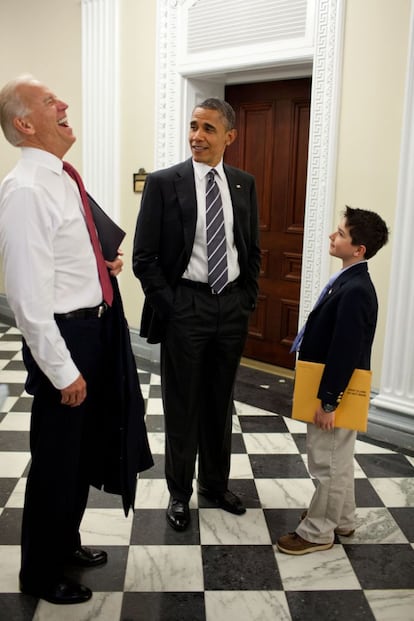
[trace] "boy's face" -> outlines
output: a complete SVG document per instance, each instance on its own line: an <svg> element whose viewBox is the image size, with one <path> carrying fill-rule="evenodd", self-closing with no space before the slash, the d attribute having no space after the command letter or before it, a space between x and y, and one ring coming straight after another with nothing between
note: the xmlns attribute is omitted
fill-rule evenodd
<svg viewBox="0 0 414 621"><path fill-rule="evenodd" d="M329 249L330 255L342 259L343 267L346 267L364 259L365 251L365 247L361 245L356 246L352 244L352 239L347 225L347 221L344 216L339 223L336 231L329 236L330 242L330 247Z"/></svg>

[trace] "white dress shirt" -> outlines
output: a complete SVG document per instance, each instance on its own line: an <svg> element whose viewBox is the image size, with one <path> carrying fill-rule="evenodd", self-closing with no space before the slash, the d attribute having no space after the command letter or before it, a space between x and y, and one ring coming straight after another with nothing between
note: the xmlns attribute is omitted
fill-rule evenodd
<svg viewBox="0 0 414 621"><path fill-rule="evenodd" d="M97 306L103 300L95 258L83 214L83 209L78 189L75 183L62 169L62 160L43 150L23 147L20 161L4 180L0 188L0 251L2 255L6 294L18 327L21 331L38 365L56 388L61 389L71 384L79 374L54 319L54 313L64 313L81 308Z"/></svg>
<svg viewBox="0 0 414 621"><path fill-rule="evenodd" d="M182 278L208 283L207 245L206 234L206 187L207 175L212 167L202 163L193 161L197 202L197 219L195 237L191 257ZM226 241L228 272L228 276L229 282L236 280L240 273L237 249L234 242L233 226L234 226L233 210L229 188L223 167L223 163L221 160L218 165L214 167L217 172L215 177L221 196L223 208Z"/></svg>

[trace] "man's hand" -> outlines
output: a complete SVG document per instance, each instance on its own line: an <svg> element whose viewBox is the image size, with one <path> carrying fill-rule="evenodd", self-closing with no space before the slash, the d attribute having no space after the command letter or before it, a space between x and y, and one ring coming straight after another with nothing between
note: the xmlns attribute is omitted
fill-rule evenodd
<svg viewBox="0 0 414 621"><path fill-rule="evenodd" d="M124 254L119 249L117 258L113 261L105 261L106 265L108 268L112 276L116 276L122 271L123 267L123 261L120 257Z"/></svg>
<svg viewBox="0 0 414 621"><path fill-rule="evenodd" d="M71 384L65 388L60 390L62 395L61 402L63 404L72 407L78 406L85 400L87 392L86 387L86 383L82 375L78 375L80 376Z"/></svg>
<svg viewBox="0 0 414 621"><path fill-rule="evenodd" d="M331 412L332 413L327 413L323 410L321 406L319 406L315 413L313 421L315 425L319 428L323 430L330 430L334 429L335 417L335 411Z"/></svg>

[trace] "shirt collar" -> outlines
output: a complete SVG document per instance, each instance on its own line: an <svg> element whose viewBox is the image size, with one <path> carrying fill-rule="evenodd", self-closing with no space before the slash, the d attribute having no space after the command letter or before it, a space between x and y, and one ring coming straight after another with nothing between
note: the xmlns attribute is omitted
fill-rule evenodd
<svg viewBox="0 0 414 621"><path fill-rule="evenodd" d="M192 160L195 174L197 175L198 179L202 180L211 171L212 167L206 164ZM217 174L220 179L224 179L225 175L224 173L223 160L219 160L221 161L213 168L217 171Z"/></svg>
<svg viewBox="0 0 414 621"><path fill-rule="evenodd" d="M58 174L62 174L63 164L62 160L51 153L47 151L41 149L30 147L22 147L21 150L23 159L33 161L40 165L45 167Z"/></svg>

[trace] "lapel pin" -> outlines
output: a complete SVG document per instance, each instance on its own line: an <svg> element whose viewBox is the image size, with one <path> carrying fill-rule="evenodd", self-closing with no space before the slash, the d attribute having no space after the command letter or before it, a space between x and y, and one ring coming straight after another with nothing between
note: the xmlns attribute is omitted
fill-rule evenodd
<svg viewBox="0 0 414 621"><path fill-rule="evenodd" d="M241 187L240 183L239 185L238 183L236 186L237 189L240 189Z"/></svg>

